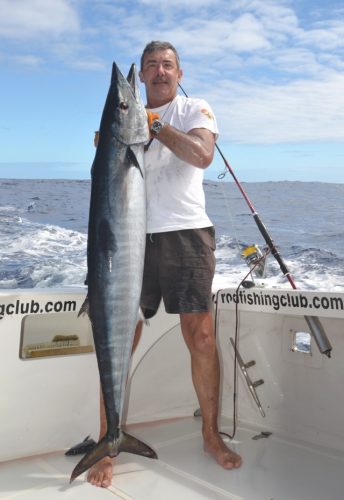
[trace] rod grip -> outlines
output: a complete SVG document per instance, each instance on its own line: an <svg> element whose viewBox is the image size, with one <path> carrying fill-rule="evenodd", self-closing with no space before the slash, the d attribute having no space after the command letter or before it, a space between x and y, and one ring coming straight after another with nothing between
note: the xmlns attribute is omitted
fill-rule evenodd
<svg viewBox="0 0 344 500"><path fill-rule="evenodd" d="M327 355L330 359L332 347L329 341L325 331L318 317L312 316L305 316L305 319L311 331L311 333L316 342L319 349L321 353Z"/></svg>

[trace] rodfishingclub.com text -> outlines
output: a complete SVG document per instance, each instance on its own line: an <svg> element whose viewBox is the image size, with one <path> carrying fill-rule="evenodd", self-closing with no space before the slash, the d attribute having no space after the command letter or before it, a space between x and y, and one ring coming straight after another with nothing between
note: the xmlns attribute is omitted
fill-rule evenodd
<svg viewBox="0 0 344 500"><path fill-rule="evenodd" d="M221 290L212 296L214 303L230 304L232 303L236 304L273 307L272 308L277 311L284 308L320 309L331 310L344 310L344 301L342 297L330 296L314 296L309 298L302 294L289 294L288 292L280 294L274 294L263 291L256 292L243 290L236 292L228 292L224 290Z"/></svg>

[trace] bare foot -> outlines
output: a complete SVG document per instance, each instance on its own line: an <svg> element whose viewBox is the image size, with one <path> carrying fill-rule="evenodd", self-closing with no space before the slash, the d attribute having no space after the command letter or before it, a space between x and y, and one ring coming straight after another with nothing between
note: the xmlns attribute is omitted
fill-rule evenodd
<svg viewBox="0 0 344 500"><path fill-rule="evenodd" d="M100 487L107 488L111 485L112 481L113 471L113 460L109 457L105 457L92 466L89 470L87 476L87 481L96 486Z"/></svg>
<svg viewBox="0 0 344 500"><path fill-rule="evenodd" d="M218 433L215 433L208 437L204 437L204 450L212 455L216 462L224 468L227 469L240 468L242 461L240 455L239 455L228 448Z"/></svg>

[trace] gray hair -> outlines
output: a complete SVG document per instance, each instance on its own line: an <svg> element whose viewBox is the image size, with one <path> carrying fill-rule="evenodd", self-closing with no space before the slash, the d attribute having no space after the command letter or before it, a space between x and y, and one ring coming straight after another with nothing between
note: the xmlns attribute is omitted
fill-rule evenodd
<svg viewBox="0 0 344 500"><path fill-rule="evenodd" d="M151 41L151 42L147 44L143 51L140 64L141 64L141 71L143 68L144 57L148 54L158 50L168 50L168 49L172 50L175 55L178 69L180 68L180 59L177 51L173 45L171 43L162 41Z"/></svg>

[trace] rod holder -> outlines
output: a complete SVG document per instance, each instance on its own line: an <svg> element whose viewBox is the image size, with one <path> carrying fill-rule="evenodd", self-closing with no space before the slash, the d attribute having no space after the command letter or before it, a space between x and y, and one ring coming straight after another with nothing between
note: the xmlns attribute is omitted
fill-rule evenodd
<svg viewBox="0 0 344 500"><path fill-rule="evenodd" d="M262 379L260 379L252 383L252 386L255 388L263 384L264 384L264 380Z"/></svg>
<svg viewBox="0 0 344 500"><path fill-rule="evenodd" d="M256 363L254 360L246 363L245 364L243 360L232 337L230 340L237 358L237 362L240 368L246 382L251 395L255 402L262 416L265 417L266 415L263 409L256 391L255 388L259 385L263 384L265 382L261 379L255 382L252 382L250 377L247 371L247 368L255 365Z"/></svg>

